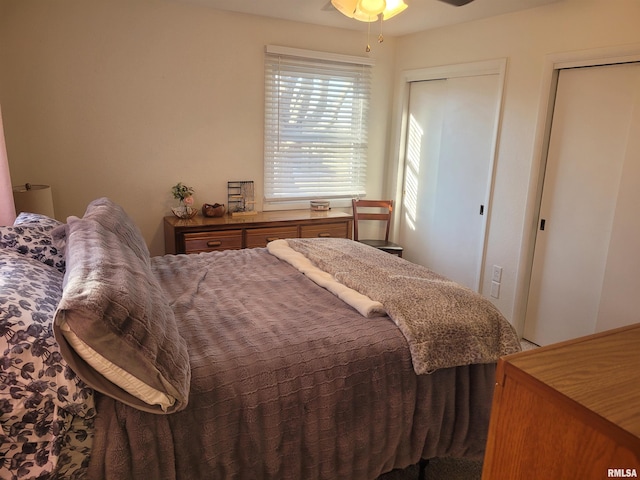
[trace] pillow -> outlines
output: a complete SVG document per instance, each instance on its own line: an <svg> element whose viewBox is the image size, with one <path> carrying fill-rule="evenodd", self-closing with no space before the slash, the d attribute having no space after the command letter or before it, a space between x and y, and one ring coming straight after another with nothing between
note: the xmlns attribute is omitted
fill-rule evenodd
<svg viewBox="0 0 640 480"><path fill-rule="evenodd" d="M86 383L105 394L141 410L157 413L171 413L182 409L187 405L191 374L186 344L179 332L172 309L165 299L163 291L148 265L116 234L90 218L79 219L70 217L67 226L67 270L62 298L55 316L54 330L63 354L71 366Z"/></svg>
<svg viewBox="0 0 640 480"><path fill-rule="evenodd" d="M26 212L21 212L18 216L14 222L14 225L35 224L45 228L46 231L48 231L62 224L63 223L55 219L42 214Z"/></svg>
<svg viewBox="0 0 640 480"><path fill-rule="evenodd" d="M4 434L10 433L11 441L38 441L39 436L50 438L52 431L48 428L44 429L35 426L51 424L55 406L76 415L91 417L94 413L93 392L70 368L61 354L53 332L53 316L62 294L63 275L57 270L47 267L40 262L11 250L0 251L0 325L3 334L0 338L0 379L0 416Z"/></svg>
<svg viewBox="0 0 640 480"><path fill-rule="evenodd" d="M88 206L82 218L94 220L116 235L142 260L148 265L150 265L150 254L141 232L138 227L129 216L124 209L106 197L93 200Z"/></svg>
<svg viewBox="0 0 640 480"><path fill-rule="evenodd" d="M32 258L57 269L64 274L65 270L65 260L63 252L52 242L51 230L55 227L51 224L25 223L21 223L13 226L0 226L0 250L3 249L13 250L19 253Z"/></svg>

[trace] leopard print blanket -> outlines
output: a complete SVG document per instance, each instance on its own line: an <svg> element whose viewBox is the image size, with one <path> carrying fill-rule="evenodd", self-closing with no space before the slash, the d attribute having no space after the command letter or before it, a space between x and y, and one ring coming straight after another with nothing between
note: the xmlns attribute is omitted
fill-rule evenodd
<svg viewBox="0 0 640 480"><path fill-rule="evenodd" d="M354 241L343 239L287 239L288 246L308 258L313 264L333 276L339 282L381 303L389 316L397 325L407 340L411 352L414 369L417 374L425 374L443 368L480 363L494 363L501 356L517 352L521 347L514 328L490 301L477 293L421 266Z"/></svg>

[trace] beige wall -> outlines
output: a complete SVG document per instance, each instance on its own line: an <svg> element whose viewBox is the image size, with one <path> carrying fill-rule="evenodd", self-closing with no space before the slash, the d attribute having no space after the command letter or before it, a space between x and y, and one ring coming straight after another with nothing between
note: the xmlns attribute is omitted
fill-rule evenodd
<svg viewBox="0 0 640 480"><path fill-rule="evenodd" d="M124 206L141 228L153 254L164 254L162 218L174 203L169 188L180 180L196 189L196 203L226 203L226 182L230 180L255 180L259 198L262 194L264 46L270 44L363 56L367 33L348 31L216 11L199 5L161 0L0 0L0 95L13 185L27 182L52 184L57 217L63 221L69 215L81 216L89 200L106 195ZM368 189L374 197L380 195L384 187L384 169L393 85L394 38L387 38L382 46L376 43L371 54L375 60L371 117Z"/></svg>
<svg viewBox="0 0 640 480"><path fill-rule="evenodd" d="M640 3L636 0L562 0L557 3L535 9L431 31L400 38L397 43L397 75L406 70L500 58L508 58L501 130L496 163L493 203L489 221L486 266L483 278L483 291L489 294L492 264L504 267L500 298L494 302L519 330L524 318L529 259L532 247L530 239L536 223L534 216L540 155L541 124L538 120L541 102L549 96L544 74L547 58L551 54L612 47L637 43L640 47ZM396 146L392 140L390 157L397 162Z"/></svg>

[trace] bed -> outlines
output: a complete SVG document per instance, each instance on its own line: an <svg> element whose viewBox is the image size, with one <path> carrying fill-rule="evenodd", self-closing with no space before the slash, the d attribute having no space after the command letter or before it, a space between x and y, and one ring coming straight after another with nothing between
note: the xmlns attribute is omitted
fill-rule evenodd
<svg viewBox="0 0 640 480"><path fill-rule="evenodd" d="M267 248L151 257L138 228L121 207L105 197L90 203L83 217L68 217L66 224L37 214L21 214L13 225L0 228L0 323L3 355L0 370L0 478L179 479L377 479L381 474L435 457L483 458L497 358L521 349L515 331L494 306L484 298L420 266L353 241L338 239L294 239L274 241Z"/></svg>

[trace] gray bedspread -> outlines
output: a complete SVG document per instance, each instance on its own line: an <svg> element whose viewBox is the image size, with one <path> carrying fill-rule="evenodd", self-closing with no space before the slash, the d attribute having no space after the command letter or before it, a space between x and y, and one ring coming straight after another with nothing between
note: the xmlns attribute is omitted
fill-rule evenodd
<svg viewBox="0 0 640 480"><path fill-rule="evenodd" d="M494 363L440 369L429 375L415 375L406 339L389 317L366 318L263 248L152 258L152 268L173 308L182 335L188 345L192 377L187 409L165 416L138 410L100 394L97 399L96 432L89 470L92 479L265 479L298 480L328 479L371 480L384 472L413 464L421 458L441 456L480 457L484 451L494 380Z"/></svg>

